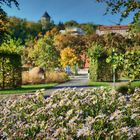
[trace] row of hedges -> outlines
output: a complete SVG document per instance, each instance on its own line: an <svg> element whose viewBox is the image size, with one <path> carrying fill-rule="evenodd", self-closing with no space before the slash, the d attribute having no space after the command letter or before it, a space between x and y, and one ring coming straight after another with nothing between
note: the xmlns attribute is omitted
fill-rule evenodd
<svg viewBox="0 0 140 140"><path fill-rule="evenodd" d="M0 53L0 89L11 88L13 88L20 87L22 82L21 73L21 56L19 54L13 53Z"/></svg>
<svg viewBox="0 0 140 140"><path fill-rule="evenodd" d="M42 92L37 92L36 95L26 95L19 97L15 97L19 99L1 99L0 106L0 139L25 139L29 140L38 139L38 140L45 139L50 140L54 139L67 140L94 140L140 140L140 105L139 107L140 100L140 89L135 89L134 93L130 95L126 94L124 95L113 90L101 88L99 89L67 89L59 90L52 94L51 97L46 100L44 98Z"/></svg>

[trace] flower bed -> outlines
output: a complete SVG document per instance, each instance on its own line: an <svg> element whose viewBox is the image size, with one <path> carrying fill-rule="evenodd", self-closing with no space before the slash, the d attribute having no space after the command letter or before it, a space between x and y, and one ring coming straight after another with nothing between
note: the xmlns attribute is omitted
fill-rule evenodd
<svg viewBox="0 0 140 140"><path fill-rule="evenodd" d="M59 90L53 93L51 97L45 100L43 96L42 91L38 91L35 95L21 96L16 99L10 99L6 101L6 99L1 99L0 106L0 139L4 138L15 139L44 139L51 140L56 139L65 140L79 140L94 140L92 139L100 140L104 139L113 140L117 140L124 139L122 140L131 139L140 139L140 89L135 90L134 94L130 95L118 93L109 89L101 88L99 89L67 89Z"/></svg>

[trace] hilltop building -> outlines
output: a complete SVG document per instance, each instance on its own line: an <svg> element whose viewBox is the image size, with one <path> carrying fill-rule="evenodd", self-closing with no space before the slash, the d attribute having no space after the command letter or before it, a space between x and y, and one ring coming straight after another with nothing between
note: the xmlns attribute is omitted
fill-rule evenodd
<svg viewBox="0 0 140 140"><path fill-rule="evenodd" d="M125 36L129 34L128 33L129 26L125 25L120 25L122 26L117 25L115 26L101 26L97 27L96 34L101 35L109 33L118 33Z"/></svg>
<svg viewBox="0 0 140 140"><path fill-rule="evenodd" d="M50 23L51 18L47 11L45 11L45 12L41 18L42 30L45 30L47 26L48 23Z"/></svg>

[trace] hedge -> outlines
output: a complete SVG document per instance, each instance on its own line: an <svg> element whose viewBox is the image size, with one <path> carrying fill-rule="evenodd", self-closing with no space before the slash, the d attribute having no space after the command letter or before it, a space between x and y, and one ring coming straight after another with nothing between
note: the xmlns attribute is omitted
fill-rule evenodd
<svg viewBox="0 0 140 140"><path fill-rule="evenodd" d="M21 56L19 54L15 53L7 53L3 52L5 53L0 53L0 89L6 89L20 87L22 82L21 71Z"/></svg>
<svg viewBox="0 0 140 140"><path fill-rule="evenodd" d="M112 69L113 71L111 64L110 64L106 62L106 58L102 58L92 59L91 57L90 64L90 79L93 81L100 81L98 82L103 81L111 81L113 80L113 76ZM116 71L116 79L117 81L120 77L121 73L117 70Z"/></svg>

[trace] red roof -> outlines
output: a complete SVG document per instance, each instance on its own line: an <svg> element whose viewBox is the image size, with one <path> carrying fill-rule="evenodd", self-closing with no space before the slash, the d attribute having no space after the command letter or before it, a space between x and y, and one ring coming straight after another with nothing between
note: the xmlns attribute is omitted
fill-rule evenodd
<svg viewBox="0 0 140 140"><path fill-rule="evenodd" d="M124 30L128 30L129 28L129 26L125 25L120 25L122 26L117 25L115 26L100 26L96 29L101 30L121 30L119 29Z"/></svg>

